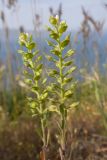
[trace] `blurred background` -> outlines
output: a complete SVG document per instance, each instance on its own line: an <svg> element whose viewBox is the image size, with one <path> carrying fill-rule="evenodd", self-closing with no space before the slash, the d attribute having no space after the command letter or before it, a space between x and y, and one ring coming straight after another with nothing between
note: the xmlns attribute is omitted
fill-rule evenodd
<svg viewBox="0 0 107 160"><path fill-rule="evenodd" d="M0 0L0 159L5 160L15 160L13 159L21 160L25 159L30 160L37 156L38 151L40 147L36 145L38 138L35 132L35 124L34 119L32 119L26 104L26 87L23 81L22 69L23 65L21 57L17 52L19 48L18 39L20 32L27 32L33 34L33 37L37 43L40 53L44 55L49 53L49 47L47 46L46 39L48 39L48 34L45 26L49 24L48 20L50 15L59 15L60 20L66 20L69 27L67 32L71 32L71 45L75 50L76 53L74 57L75 64L77 65L78 69L75 76L78 81L78 84L74 98L81 103L79 106L71 115L70 123L72 126L72 134L76 139L73 144L72 153L72 160L77 160L79 156L84 160L88 159L92 156L91 160L98 159L107 159L107 143L102 143L107 141L107 71L107 4L107 0L77 0L73 1L69 0L63 1L65 0ZM84 140L84 135L89 138ZM47 63L44 56L44 64ZM84 157L83 157L83 150L85 150ZM83 138L80 142L81 135ZM52 152L53 158L55 153ZM52 151L55 150L53 146ZM101 148L105 149L103 152ZM41 142L37 143L41 145ZM85 145L83 145L85 140Z"/></svg>

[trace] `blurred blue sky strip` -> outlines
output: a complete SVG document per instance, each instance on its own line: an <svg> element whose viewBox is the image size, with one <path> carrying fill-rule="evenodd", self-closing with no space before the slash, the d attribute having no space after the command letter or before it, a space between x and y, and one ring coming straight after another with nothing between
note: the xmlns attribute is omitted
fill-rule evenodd
<svg viewBox="0 0 107 160"><path fill-rule="evenodd" d="M62 3L63 13L63 14L62 18L67 20L66 21L70 25L68 26L74 30L76 30L81 27L80 26L81 22L82 22L83 18L81 7L84 6L84 7L89 14L97 20L101 21L104 19L106 23L105 23L104 27L106 30L107 24L107 11L104 7L104 5L107 1L107 0L18 0L18 8L17 6L15 13L14 10L9 11L6 7L4 8L6 13L7 19L6 17L9 28L16 28L20 26L21 25L23 25L25 29L33 29L33 17L35 13L39 13L40 14L42 19L42 23L44 26L48 23L49 13L49 7L53 7L53 9L57 10L60 3ZM1 0L0 1L0 10L2 10L3 9L2 2ZM0 20L0 29L2 26L2 24Z"/></svg>

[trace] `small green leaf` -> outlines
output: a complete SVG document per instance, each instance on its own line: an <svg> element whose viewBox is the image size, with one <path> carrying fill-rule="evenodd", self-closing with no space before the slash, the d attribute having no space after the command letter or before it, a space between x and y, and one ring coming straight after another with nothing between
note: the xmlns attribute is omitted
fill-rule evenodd
<svg viewBox="0 0 107 160"><path fill-rule="evenodd" d="M54 62L56 62L56 60L51 56L46 56L47 60Z"/></svg>
<svg viewBox="0 0 107 160"><path fill-rule="evenodd" d="M35 73L34 80L36 81L40 79L40 77L41 73L37 71Z"/></svg>
<svg viewBox="0 0 107 160"><path fill-rule="evenodd" d="M73 95L73 91L69 90L67 90L64 95L65 97L69 98Z"/></svg>
<svg viewBox="0 0 107 160"><path fill-rule="evenodd" d="M67 29L68 27L65 21L61 21L63 22L60 22L58 30L60 34L64 33Z"/></svg>
<svg viewBox="0 0 107 160"><path fill-rule="evenodd" d="M73 102L68 109L72 109L76 108L79 104L79 102Z"/></svg>
<svg viewBox="0 0 107 160"><path fill-rule="evenodd" d="M53 70L49 73L53 75L58 75L60 73L56 70Z"/></svg>
<svg viewBox="0 0 107 160"><path fill-rule="evenodd" d="M25 79L25 83L30 84L28 85L32 84L32 80L30 79Z"/></svg>
<svg viewBox="0 0 107 160"><path fill-rule="evenodd" d="M42 60L42 56L38 56L36 59L36 62L38 62Z"/></svg>
<svg viewBox="0 0 107 160"><path fill-rule="evenodd" d="M25 53L25 56L27 60L30 59L34 58L33 57L33 54L31 53Z"/></svg>
<svg viewBox="0 0 107 160"><path fill-rule="evenodd" d="M67 71L64 75L64 77L68 76L69 75L76 70L76 67L74 66L72 67L68 70Z"/></svg>
<svg viewBox="0 0 107 160"><path fill-rule="evenodd" d="M47 31L52 32L54 31L51 27L47 26L46 27Z"/></svg>
<svg viewBox="0 0 107 160"><path fill-rule="evenodd" d="M39 87L38 86L34 86L33 88L32 86L33 91L38 91L39 89Z"/></svg>
<svg viewBox="0 0 107 160"><path fill-rule="evenodd" d="M20 42L24 42L27 41L28 38L28 34L26 33L20 33L19 40Z"/></svg>
<svg viewBox="0 0 107 160"><path fill-rule="evenodd" d="M59 114L60 116L60 113L57 108L57 106L52 105L47 109L51 112L55 112Z"/></svg>
<svg viewBox="0 0 107 160"><path fill-rule="evenodd" d="M53 83L53 89L55 90L59 90L57 89L61 90L61 88L59 84Z"/></svg>
<svg viewBox="0 0 107 160"><path fill-rule="evenodd" d="M41 100L45 100L47 98L48 94L48 92L44 93L41 97Z"/></svg>
<svg viewBox="0 0 107 160"><path fill-rule="evenodd" d="M51 50L51 53L55 54L57 56L61 55L60 54L60 50L54 49L55 50Z"/></svg>
<svg viewBox="0 0 107 160"><path fill-rule="evenodd" d="M34 65L33 67L33 62L31 61L29 61L26 66L31 69L33 69Z"/></svg>
<svg viewBox="0 0 107 160"><path fill-rule="evenodd" d="M53 50L51 50L51 52L58 56L61 52L59 46L55 46Z"/></svg>
<svg viewBox="0 0 107 160"><path fill-rule="evenodd" d="M75 53L74 50L72 50L72 49L68 51L65 55L63 59L69 58L71 56Z"/></svg>
<svg viewBox="0 0 107 160"><path fill-rule="evenodd" d="M53 42L49 41L47 41L47 44L50 46L54 47L55 45Z"/></svg>
<svg viewBox="0 0 107 160"><path fill-rule="evenodd" d="M50 16L49 21L51 24L55 26L58 22L58 19L56 17Z"/></svg>
<svg viewBox="0 0 107 160"><path fill-rule="evenodd" d="M36 69L38 71L42 69L43 64L39 64Z"/></svg>
<svg viewBox="0 0 107 160"><path fill-rule="evenodd" d="M33 42L32 42L29 44L30 43L26 44L26 46L29 50L33 50L36 46L37 45Z"/></svg>
<svg viewBox="0 0 107 160"><path fill-rule="evenodd" d="M33 52L33 55L36 56L39 52L39 50L37 50Z"/></svg>
<svg viewBox="0 0 107 160"><path fill-rule="evenodd" d="M22 50L18 50L18 53L23 55L25 52Z"/></svg>
<svg viewBox="0 0 107 160"><path fill-rule="evenodd" d="M34 109L35 109L36 105L36 103L34 101L30 103L31 108Z"/></svg>
<svg viewBox="0 0 107 160"><path fill-rule="evenodd" d="M51 32L50 35L51 38L55 40L56 40L60 37L59 36L56 32Z"/></svg>
<svg viewBox="0 0 107 160"><path fill-rule="evenodd" d="M66 84L72 81L73 78L71 77L69 78L64 78L64 84Z"/></svg>
<svg viewBox="0 0 107 160"><path fill-rule="evenodd" d="M73 51L72 49L68 51L67 54L69 56L71 56L75 53L74 50Z"/></svg>
<svg viewBox="0 0 107 160"><path fill-rule="evenodd" d="M66 39L61 42L61 47L64 48L70 43L70 35L69 35L65 38Z"/></svg>
<svg viewBox="0 0 107 160"><path fill-rule="evenodd" d="M42 82L42 84L45 84L47 82L47 78L44 78Z"/></svg>
<svg viewBox="0 0 107 160"><path fill-rule="evenodd" d="M67 61L69 62L65 62L64 65L65 66L70 66L72 63L72 61Z"/></svg>

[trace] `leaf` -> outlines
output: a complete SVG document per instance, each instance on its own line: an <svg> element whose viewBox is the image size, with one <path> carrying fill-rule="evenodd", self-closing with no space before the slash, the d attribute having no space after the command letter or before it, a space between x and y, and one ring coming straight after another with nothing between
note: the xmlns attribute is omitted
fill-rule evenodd
<svg viewBox="0 0 107 160"><path fill-rule="evenodd" d="M27 60L30 59L34 58L33 57L33 54L31 53L25 53L25 56Z"/></svg>
<svg viewBox="0 0 107 160"><path fill-rule="evenodd" d="M59 72L56 70L52 70L49 74L49 75L54 76L55 75L59 75Z"/></svg>
<svg viewBox="0 0 107 160"><path fill-rule="evenodd" d="M22 50L18 50L18 53L23 55L25 52Z"/></svg>
<svg viewBox="0 0 107 160"><path fill-rule="evenodd" d="M72 61L67 61L69 62L65 62L64 65L65 66L70 66L72 63Z"/></svg>
<svg viewBox="0 0 107 160"><path fill-rule="evenodd" d="M60 113L57 108L57 106L52 105L48 108L49 112L55 112L59 114L60 114Z"/></svg>
<svg viewBox="0 0 107 160"><path fill-rule="evenodd" d="M38 62L42 60L42 56L38 56L36 59L36 62Z"/></svg>
<svg viewBox="0 0 107 160"><path fill-rule="evenodd" d="M58 56L60 56L58 55L62 52L61 51L58 45L57 46L56 45L52 51L51 49L51 52Z"/></svg>
<svg viewBox="0 0 107 160"><path fill-rule="evenodd" d="M52 53L59 57L60 53L60 51L56 49L52 50L51 49L51 53Z"/></svg>
<svg viewBox="0 0 107 160"><path fill-rule="evenodd" d="M19 39L21 40L24 39L22 40L27 40L28 38L28 34L26 33L20 33Z"/></svg>
<svg viewBox="0 0 107 160"><path fill-rule="evenodd" d="M63 22L60 22L58 30L60 34L64 33L67 29L68 27L65 21L61 21Z"/></svg>
<svg viewBox="0 0 107 160"><path fill-rule="evenodd" d="M64 48L70 43L70 35L69 35L65 38L66 39L61 42L61 47Z"/></svg>
<svg viewBox="0 0 107 160"><path fill-rule="evenodd" d="M68 109L73 109L79 105L79 102L76 102L72 103Z"/></svg>
<svg viewBox="0 0 107 160"><path fill-rule="evenodd" d="M71 89L69 90L73 90L73 92L76 87L77 83L77 81L75 82L72 84L71 84L69 88Z"/></svg>
<svg viewBox="0 0 107 160"><path fill-rule="evenodd" d="M23 41L20 42L19 40L20 47L21 46L25 47L26 46L26 42L25 41L21 42Z"/></svg>
<svg viewBox="0 0 107 160"><path fill-rule="evenodd" d="M50 16L49 21L51 24L55 26L58 22L58 19L56 17Z"/></svg>
<svg viewBox="0 0 107 160"><path fill-rule="evenodd" d="M60 68L58 67L60 67L60 62L58 60L56 63L56 67Z"/></svg>
<svg viewBox="0 0 107 160"><path fill-rule="evenodd" d="M73 91L69 90L67 90L64 95L66 98L70 98L73 94Z"/></svg>
<svg viewBox="0 0 107 160"><path fill-rule="evenodd" d="M33 55L36 56L39 52L39 50L37 50L33 52Z"/></svg>
<svg viewBox="0 0 107 160"><path fill-rule="evenodd" d="M32 41L29 45L29 42L26 46L29 50L33 50L36 46L37 45L33 42Z"/></svg>
<svg viewBox="0 0 107 160"><path fill-rule="evenodd" d="M51 56L46 56L47 60L54 62L57 62L57 60L54 60L56 59Z"/></svg>
<svg viewBox="0 0 107 160"><path fill-rule="evenodd" d="M32 80L30 79L25 79L25 83L30 84L32 83Z"/></svg>
<svg viewBox="0 0 107 160"><path fill-rule="evenodd" d="M19 43L21 46L25 46L28 38L28 34L26 33L20 33L19 39Z"/></svg>
<svg viewBox="0 0 107 160"><path fill-rule="evenodd" d="M29 41L32 42L33 38L33 36L31 34L29 37Z"/></svg>
<svg viewBox="0 0 107 160"><path fill-rule="evenodd" d="M42 69L43 64L39 64L36 69L38 71Z"/></svg>
<svg viewBox="0 0 107 160"><path fill-rule="evenodd" d="M42 84L45 84L47 82L47 78L44 78L42 82Z"/></svg>
<svg viewBox="0 0 107 160"><path fill-rule="evenodd" d="M55 44L53 42L49 41L47 41L47 44L50 46L55 47Z"/></svg>
<svg viewBox="0 0 107 160"><path fill-rule="evenodd" d="M64 58L63 59L69 58L71 56L75 53L75 51L71 49L72 50L70 50L66 53Z"/></svg>
<svg viewBox="0 0 107 160"><path fill-rule="evenodd" d="M33 67L33 62L32 61L28 61L28 63L26 65L28 68L33 69L34 65Z"/></svg>
<svg viewBox="0 0 107 160"><path fill-rule="evenodd" d="M34 102L30 102L30 105L32 109L35 109L36 105L37 104L33 101Z"/></svg>
<svg viewBox="0 0 107 160"><path fill-rule="evenodd" d="M71 77L69 78L64 78L64 84L66 84L72 81L73 78Z"/></svg>
<svg viewBox="0 0 107 160"><path fill-rule="evenodd" d="M59 85L55 83L53 83L53 87L56 89L60 89L61 91L61 89L60 85Z"/></svg>
<svg viewBox="0 0 107 160"><path fill-rule="evenodd" d="M48 26L46 26L46 28L49 32L54 31Z"/></svg>
<svg viewBox="0 0 107 160"><path fill-rule="evenodd" d="M69 71L68 70L69 74L75 71L77 67L76 66L72 66L74 67L71 67Z"/></svg>
<svg viewBox="0 0 107 160"><path fill-rule="evenodd" d="M38 91L39 89L39 87L35 86L33 88L32 86L32 91Z"/></svg>
<svg viewBox="0 0 107 160"><path fill-rule="evenodd" d="M35 79L36 81L40 79L40 74L42 74L38 71L35 71L34 81Z"/></svg>
<svg viewBox="0 0 107 160"><path fill-rule="evenodd" d="M51 38L55 40L56 40L60 37L59 36L56 32L51 32L50 35Z"/></svg>
<svg viewBox="0 0 107 160"><path fill-rule="evenodd" d="M75 53L74 50L69 50L67 53L68 56L71 56Z"/></svg>
<svg viewBox="0 0 107 160"><path fill-rule="evenodd" d="M48 92L44 93L41 97L41 100L43 100L47 98L48 94Z"/></svg>
<svg viewBox="0 0 107 160"><path fill-rule="evenodd" d="M28 78L33 78L33 77L32 73L31 73L26 70L23 71L23 72L25 76L30 77Z"/></svg>
<svg viewBox="0 0 107 160"><path fill-rule="evenodd" d="M28 97L25 99L27 99L29 103L33 101L32 97Z"/></svg>
<svg viewBox="0 0 107 160"><path fill-rule="evenodd" d="M64 77L68 76L69 75L76 70L76 67L74 66L72 67L68 70L67 71L64 75Z"/></svg>

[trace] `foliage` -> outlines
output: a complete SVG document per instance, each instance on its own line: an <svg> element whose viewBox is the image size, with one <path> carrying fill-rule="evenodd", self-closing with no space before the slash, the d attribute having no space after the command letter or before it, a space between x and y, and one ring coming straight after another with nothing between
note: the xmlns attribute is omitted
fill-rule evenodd
<svg viewBox="0 0 107 160"><path fill-rule="evenodd" d="M45 104L47 100L48 92L48 87L46 87L47 78L43 78L42 73L43 67L42 60L42 56L38 53L40 52L36 49L36 45L32 38L32 36L25 33L21 33L19 39L20 46L23 48L18 52L22 55L24 63L25 69L24 68L25 82L28 87L28 94L29 94L27 98L32 114L32 116L38 116L40 121L41 130L40 131L38 127L38 132L42 139L44 149L45 148L46 148L48 144L48 141L49 135L48 131L46 132L49 119L49 111ZM26 50L23 49L25 48Z"/></svg>
<svg viewBox="0 0 107 160"><path fill-rule="evenodd" d="M55 67L55 69L51 68L50 74L49 72L50 77L54 78L54 83L51 85L53 86L51 92L54 94L56 94L58 100L55 99L55 100L58 105L57 112L60 117L60 121L56 122L58 123L59 131L58 139L60 146L60 153L61 159L65 159L66 155L65 156L66 152L65 146L66 142L67 121L68 114L70 110L71 109L75 107L79 103L75 102L72 102L72 99L70 104L67 104L68 99L71 99L73 95L76 84L75 80L74 82L72 73L74 72L76 68L73 64L73 60L71 58L74 53L74 50L72 49L65 51L65 49L70 43L70 34L68 35L63 39L63 33L66 32L66 31L68 27L65 21L62 21L60 22L58 17L57 16L55 17L51 16L49 20L49 21L52 26L53 27L47 27L48 31L50 32L50 36L53 41L52 40L48 41L48 45L51 46L52 50L51 51L49 60L54 63Z"/></svg>

